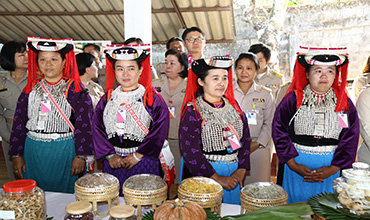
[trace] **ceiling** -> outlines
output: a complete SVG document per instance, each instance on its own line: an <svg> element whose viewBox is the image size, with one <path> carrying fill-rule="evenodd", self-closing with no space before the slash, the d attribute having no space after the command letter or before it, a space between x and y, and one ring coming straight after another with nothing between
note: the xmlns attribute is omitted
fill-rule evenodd
<svg viewBox="0 0 370 220"><path fill-rule="evenodd" d="M116 44L124 42L124 31L123 0L13 0L0 0L0 42L4 43L11 40L26 41L27 36L34 36L48 38L72 38L75 40L108 40ZM234 42L235 33L232 0L152 0L152 34L153 44L161 44L166 42L170 38L178 35L180 29L196 26L200 27L206 34L206 39L208 43L229 42Z"/></svg>

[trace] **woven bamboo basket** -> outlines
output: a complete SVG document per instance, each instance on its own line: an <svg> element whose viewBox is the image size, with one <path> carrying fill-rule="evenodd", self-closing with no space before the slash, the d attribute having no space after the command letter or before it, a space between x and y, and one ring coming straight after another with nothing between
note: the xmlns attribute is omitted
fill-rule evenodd
<svg viewBox="0 0 370 220"><path fill-rule="evenodd" d="M243 214L246 212L250 212L266 207L283 205L288 203L288 195L285 190L281 187L277 185L272 183L257 182L252 184L255 184L253 185L260 184L269 184L274 185L280 188L281 188L281 197L272 199L273 198L266 199L256 198L248 195L243 192L244 187L243 189L242 189L240 194L241 200L241 214ZM251 184L248 184L246 187Z"/></svg>
<svg viewBox="0 0 370 220"><path fill-rule="evenodd" d="M193 177L183 180L178 188L178 195L179 199L192 201L197 203L198 204L203 208L208 208L212 211L216 212L220 215L223 192L223 189L221 185L212 179L204 177ZM217 189L215 192L205 193L194 192L184 189L187 183L188 185L190 181L194 181L207 182L207 184L212 185L216 185L216 189ZM198 184L201 185L205 185L203 184Z"/></svg>
<svg viewBox="0 0 370 220"><path fill-rule="evenodd" d="M93 208L94 216L97 217L103 217L109 215L109 212L113 204L114 205L119 205L119 182L117 178L115 182L115 183L111 185L107 186L93 187L83 187L79 185L78 186L78 181L75 182L75 196L78 201L88 201L92 203L93 204ZM98 201L99 202L107 202L108 204L108 209L107 213L102 214L98 213L97 206ZM111 175L105 173L103 178L107 177L109 175L108 177L110 178L115 178L115 177ZM86 174L89 175L99 175L97 174Z"/></svg>
<svg viewBox="0 0 370 220"><path fill-rule="evenodd" d="M142 211L141 209L143 205L151 205L153 210L157 209L157 204L159 203L163 203L167 198L167 191L168 189L167 184L158 176L150 174L140 174L131 177L124 183L122 187L122 191L124 195L124 199L126 203L127 204L131 204L135 206L137 206L137 215L138 219L142 219ZM136 178L134 177L147 178L149 183L149 179L154 179L152 178L161 179L161 181L163 181L163 187L153 190L144 190L134 189L126 187L126 182L131 178Z"/></svg>

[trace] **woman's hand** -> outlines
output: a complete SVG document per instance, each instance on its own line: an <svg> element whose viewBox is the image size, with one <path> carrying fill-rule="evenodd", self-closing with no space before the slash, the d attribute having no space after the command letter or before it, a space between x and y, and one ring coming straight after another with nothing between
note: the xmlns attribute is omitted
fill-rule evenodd
<svg viewBox="0 0 370 220"><path fill-rule="evenodd" d="M83 172L85 168L85 160L80 159L76 157L74 157L74 159L72 161L71 172L71 176L77 175ZM82 157L81 155L80 157Z"/></svg>
<svg viewBox="0 0 370 220"><path fill-rule="evenodd" d="M136 157L136 158L135 158L133 154L131 154L124 158L123 161L126 164L123 167L127 169L130 169L138 163L140 162L143 157L143 155L138 153L134 153ZM135 159L137 158L140 160Z"/></svg>
<svg viewBox="0 0 370 220"><path fill-rule="evenodd" d="M23 178L22 170L24 172L26 172L26 169L25 162L22 156L18 156L20 157L14 157L12 160L12 164L14 172L18 177Z"/></svg>
<svg viewBox="0 0 370 220"><path fill-rule="evenodd" d="M258 142L251 142L250 147L250 154L257 150L259 146L258 147Z"/></svg>
<svg viewBox="0 0 370 220"><path fill-rule="evenodd" d="M108 160L108 162L110 166L112 169L116 169L119 168L124 167L124 163L122 158L120 156L116 155L113 156L113 157Z"/></svg>
<svg viewBox="0 0 370 220"><path fill-rule="evenodd" d="M310 178L316 182L321 182L325 179L329 177L339 171L340 168L336 166L332 165L328 167L322 167L311 172L315 173L315 175Z"/></svg>
<svg viewBox="0 0 370 220"><path fill-rule="evenodd" d="M312 178L316 175L312 170L303 165L295 163L294 157L287 162L287 164L289 167L289 168L303 177L304 177L304 181L311 182L315 182Z"/></svg>
<svg viewBox="0 0 370 220"><path fill-rule="evenodd" d="M242 188L244 184L244 180L246 175L246 169L238 169L230 176L236 179L240 185Z"/></svg>
<svg viewBox="0 0 370 220"><path fill-rule="evenodd" d="M235 188L238 184L238 180L235 178L230 176L230 177L219 176L216 172L215 174L210 177L215 180L217 182L224 188L227 190L230 190Z"/></svg>

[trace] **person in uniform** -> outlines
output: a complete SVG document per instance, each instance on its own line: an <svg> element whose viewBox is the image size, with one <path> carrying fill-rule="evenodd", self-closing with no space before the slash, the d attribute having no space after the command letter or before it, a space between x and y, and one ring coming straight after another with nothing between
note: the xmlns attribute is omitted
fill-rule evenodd
<svg viewBox="0 0 370 220"><path fill-rule="evenodd" d="M18 99L10 141L9 155L12 156L14 172L21 178L35 180L40 188L47 191L74 193L74 183L85 170L86 155L94 155L91 126L92 106L91 99L80 80L75 59L74 46L70 39L49 39L29 37L28 50L29 67L28 72L28 83Z"/></svg>
<svg viewBox="0 0 370 220"><path fill-rule="evenodd" d="M356 101L360 93L365 86L369 84L370 80L370 56L369 56L366 61L362 71L362 74L359 75L355 78L353 83L352 86L353 94Z"/></svg>
<svg viewBox="0 0 370 220"><path fill-rule="evenodd" d="M277 93L280 87L284 82L284 77L280 74L271 69L268 65L270 61L271 55L271 49L267 45L260 43L256 44L251 45L248 51L253 53L256 54L259 60L260 69L258 71L255 81L256 83L264 86L272 90L272 92L274 99L275 100L277 96Z"/></svg>
<svg viewBox="0 0 370 220"><path fill-rule="evenodd" d="M166 49L168 50L173 49L179 51L179 52L183 52L184 50L183 40L181 38L177 37L173 37L169 39L166 44ZM157 74L160 75L165 74L165 62L161 62L157 64L155 69L156 69Z"/></svg>
<svg viewBox="0 0 370 220"><path fill-rule="evenodd" d="M149 49L141 46L135 46L135 47L108 45L105 52L107 64L107 91L101 99L96 107L93 119L93 138L97 160L103 160L103 172L111 174L118 178L120 183L120 195L122 195L122 186L126 179L133 175L146 173L149 174L159 175L159 159L163 144L168 133L169 123L169 112L166 103L158 92L152 88L151 78ZM117 88L112 89L115 80L118 84Z"/></svg>
<svg viewBox="0 0 370 220"><path fill-rule="evenodd" d="M175 183L177 184L179 180L180 168L181 155L178 138L178 130L179 126L181 109L185 94L186 88L188 69L188 65L187 54L173 49L169 49L165 54L166 58L165 65L165 71L166 75L154 80L152 84L153 86L163 98L167 104L170 114L170 125L169 132L167 138L171 150L174 156L175 162L176 176Z"/></svg>
<svg viewBox="0 0 370 220"><path fill-rule="evenodd" d="M203 58L204 54L204 48L206 43L205 34L199 27L193 27L185 29L182 35L182 40L183 38L185 48L186 48L189 55L192 55L195 60Z"/></svg>
<svg viewBox="0 0 370 220"><path fill-rule="evenodd" d="M370 97L370 86L368 83L363 89L359 95L356 102L356 106L358 113L359 120L360 126L360 130L361 136L363 140L361 144L357 154L358 156L358 161L366 163L370 165L370 104L369 106L370 102L369 103Z"/></svg>
<svg viewBox="0 0 370 220"><path fill-rule="evenodd" d="M99 45L89 43L89 44L84 45L83 50L84 53L88 53L94 56L95 58L95 64L97 65L98 69L98 82L99 84L103 89L105 92L106 86L106 69L105 65L101 62L100 58L101 54L101 49Z"/></svg>
<svg viewBox="0 0 370 220"><path fill-rule="evenodd" d="M275 100L276 106L277 107L281 101L285 96L290 85L291 85L291 81L289 81L280 86L279 90L278 91L277 96Z"/></svg>
<svg viewBox="0 0 370 220"><path fill-rule="evenodd" d="M234 83L234 92L235 98L247 116L251 139L250 155L251 167L250 172L246 176L244 183L244 185L255 182L269 182L271 177L271 148L270 144L271 138L271 128L273 116L275 110L275 106L271 92L272 91L262 85L258 85L254 80L259 68L259 64L257 56L255 54L247 52L240 54L234 65L236 70L237 82Z"/></svg>
<svg viewBox="0 0 370 220"><path fill-rule="evenodd" d="M8 155L9 149L9 144L14 114L16 107L18 98L27 83L27 79L28 57L25 44L19 42L11 41L3 45L0 56L0 65L5 71L0 73L0 135L2 138L2 146L9 178L10 181L15 180L15 177L10 158Z"/></svg>
<svg viewBox="0 0 370 220"><path fill-rule="evenodd" d="M278 180L282 178L282 186L288 192L288 203L304 202L314 195L326 192L333 192L333 181L340 176L340 169L351 168L356 156L359 134L359 122L356 109L346 92L346 88L348 65L348 54L345 48L320 48L300 47L295 65L292 83L286 95L276 109L272 126L272 134L279 162L284 166L280 166Z"/></svg>
<svg viewBox="0 0 370 220"><path fill-rule="evenodd" d="M183 155L184 164L192 176L202 176L214 179L224 188L223 203L240 204L240 189L244 182L246 171L250 169L250 160L249 156L250 144L250 137L247 119L234 98L232 80L232 58L228 56L216 56L209 59L200 59L192 61L189 71L186 92L180 121L179 132L179 137L180 145Z"/></svg>
<svg viewBox="0 0 370 220"><path fill-rule="evenodd" d="M96 65L94 56L88 53L81 53L76 55L76 59L80 78L86 89L87 89L92 100L94 110L96 106L104 92L103 88L98 84L91 80L98 77L98 68Z"/></svg>

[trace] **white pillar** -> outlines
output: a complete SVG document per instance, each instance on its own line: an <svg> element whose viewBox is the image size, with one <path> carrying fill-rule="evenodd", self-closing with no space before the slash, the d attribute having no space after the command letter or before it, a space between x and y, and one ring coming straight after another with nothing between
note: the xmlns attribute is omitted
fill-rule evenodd
<svg viewBox="0 0 370 220"><path fill-rule="evenodd" d="M123 0L124 8L124 22L125 40L132 37L138 37L142 39L144 43L152 44L152 13L151 0Z"/></svg>

